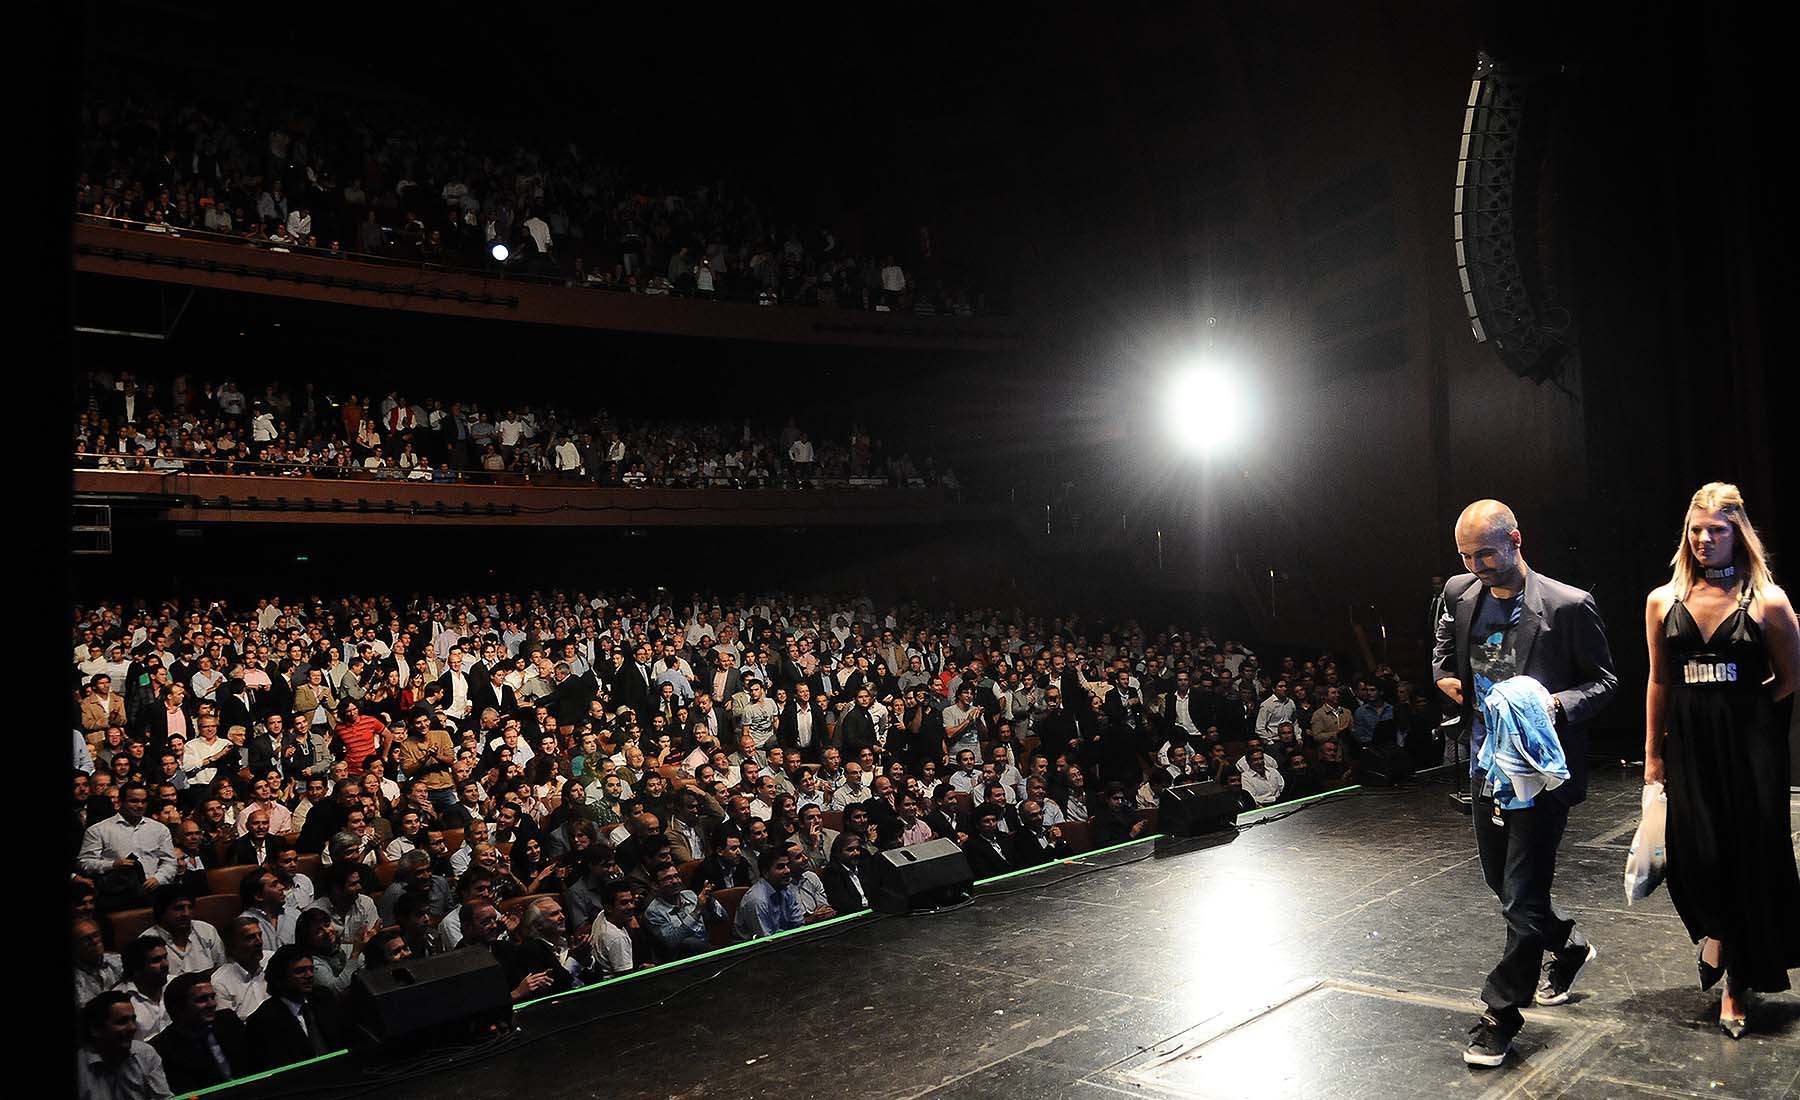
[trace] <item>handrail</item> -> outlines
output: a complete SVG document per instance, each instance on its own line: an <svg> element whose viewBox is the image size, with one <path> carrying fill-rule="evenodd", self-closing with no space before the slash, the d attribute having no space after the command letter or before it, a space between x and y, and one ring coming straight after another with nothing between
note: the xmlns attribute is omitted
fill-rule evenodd
<svg viewBox="0 0 1800 1100"><path fill-rule="evenodd" d="M298 242L282 243L236 233L228 234L196 227L183 227L76 211L76 222L268 251L332 259L343 259L402 270L436 272L575 289L608 291L658 297L694 298L743 305L797 305L782 302L777 291L763 290L751 293L732 293L720 288L710 293L668 287L655 290L589 281L558 265L557 273L548 275L522 270L518 265L526 262L527 250L515 249L506 262L468 264L466 254L446 252L444 260L410 259L360 252L347 248L313 248ZM992 318L1009 316L1003 312L957 314L953 311L932 309L921 311L915 306L909 315ZM859 313L876 312L846 305L831 307L813 304L800 307Z"/></svg>
<svg viewBox="0 0 1800 1100"><path fill-rule="evenodd" d="M322 481L369 481L423 484L503 485L533 485L541 487L591 489L628 489L636 487L663 489L776 489L799 490L826 488L862 490L894 489L915 490L936 487L917 477L901 485L886 477L823 476L806 478L803 484L782 474L761 479L727 477L649 480L640 483L604 484L590 476L551 470L522 471L450 470L448 479L436 470L429 479L407 476L412 472L395 466L374 470L358 466L343 467L316 463L271 463L234 458L222 459L172 458L181 466L176 469L159 469L148 466L157 456L137 456L74 451L75 470L146 474L156 476L187 475L257 476Z"/></svg>

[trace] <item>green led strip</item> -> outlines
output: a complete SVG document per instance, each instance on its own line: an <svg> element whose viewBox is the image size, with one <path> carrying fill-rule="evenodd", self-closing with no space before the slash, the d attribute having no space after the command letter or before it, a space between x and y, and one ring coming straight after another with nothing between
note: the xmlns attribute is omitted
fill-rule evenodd
<svg viewBox="0 0 1800 1100"><path fill-rule="evenodd" d="M249 1083L266 1079L279 1074L330 1060L349 1053L347 1048L333 1051L299 1062L266 1070L194 1091L175 1094L179 1098L197 1097L215 1093Z"/></svg>
<svg viewBox="0 0 1800 1100"><path fill-rule="evenodd" d="M521 1002L514 1006L515 1011L540 1003L613 986L633 980L667 973L711 959L763 945L779 939L796 936L835 925L839 925L867 917L872 910L862 910L754 939L719 947L672 963L663 964L587 984L565 991Z"/></svg>
<svg viewBox="0 0 1800 1100"><path fill-rule="evenodd" d="M573 989L518 1003L513 1006L515 1012L537 1004L582 994L636 980L665 974L733 953L755 948L782 938L793 937L868 917L873 910L862 910L768 936L712 949L695 956L587 984ZM1156 833L1108 847L1061 858L1033 867L1005 873L976 881L974 886L983 886L1135 846L1163 838L1166 834ZM270 1069L199 1090L178 1094L183 1098L204 1096L332 1059L348 1053L348 1049L339 1049L304 1061ZM1358 789L1357 784L1286 803L1281 803L1240 814L1240 819L1274 811L1286 811L1334 795Z"/></svg>

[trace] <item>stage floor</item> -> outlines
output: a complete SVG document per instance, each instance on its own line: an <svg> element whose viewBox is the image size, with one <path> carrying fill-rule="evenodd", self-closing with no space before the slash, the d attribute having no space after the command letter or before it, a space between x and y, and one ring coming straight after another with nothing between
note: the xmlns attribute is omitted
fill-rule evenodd
<svg viewBox="0 0 1800 1100"><path fill-rule="evenodd" d="M1565 1007L1530 1010L1514 1056L1501 1070L1471 1070L1460 1058L1482 979L1504 940L1497 904L1482 883L1468 818L1452 811L1442 782L1411 791L1357 791L1247 828L1230 844L1154 841L993 885L970 907L935 916L864 919L752 951L531 1009L524 1044L447 1073L379 1086L387 1099L489 1097L513 1091L541 1098L1038 1097L1256 1098L1709 1097L1763 1100L1800 1096L1800 998L1791 992L1764 1002L1757 1030L1735 1044L1716 1030L1717 995L1696 990L1694 952L1664 893L1627 908L1620 880L1641 786L1637 775L1617 769L1596 774L1592 797L1572 815L1555 895L1600 950ZM348 1081L354 1056L257 1083L242 1094Z"/></svg>

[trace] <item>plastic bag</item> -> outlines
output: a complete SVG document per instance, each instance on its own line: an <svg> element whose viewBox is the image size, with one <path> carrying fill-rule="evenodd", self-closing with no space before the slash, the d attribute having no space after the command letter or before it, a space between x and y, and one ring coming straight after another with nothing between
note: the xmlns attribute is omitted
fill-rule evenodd
<svg viewBox="0 0 1800 1100"><path fill-rule="evenodd" d="M1666 831L1667 799L1662 783L1649 783L1643 789L1641 820L1632 840L1626 862L1624 878L1626 895L1628 904L1648 897L1664 879L1666 872Z"/></svg>

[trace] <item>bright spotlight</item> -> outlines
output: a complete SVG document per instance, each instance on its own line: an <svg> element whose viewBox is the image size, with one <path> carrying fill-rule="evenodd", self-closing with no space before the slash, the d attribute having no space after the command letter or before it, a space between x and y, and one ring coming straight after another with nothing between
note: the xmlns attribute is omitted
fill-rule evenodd
<svg viewBox="0 0 1800 1100"><path fill-rule="evenodd" d="M505 263L510 255L509 249L503 242L496 240L490 246L490 254L496 262Z"/></svg>
<svg viewBox="0 0 1800 1100"><path fill-rule="evenodd" d="M1249 437L1253 420L1252 395L1243 378L1235 372L1209 365L1182 369L1170 381L1163 412L1165 427L1174 443L1183 450L1193 454L1216 454L1244 443Z"/></svg>

